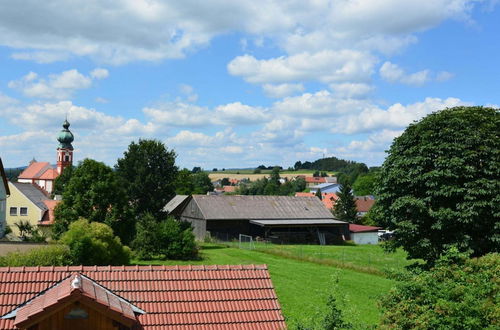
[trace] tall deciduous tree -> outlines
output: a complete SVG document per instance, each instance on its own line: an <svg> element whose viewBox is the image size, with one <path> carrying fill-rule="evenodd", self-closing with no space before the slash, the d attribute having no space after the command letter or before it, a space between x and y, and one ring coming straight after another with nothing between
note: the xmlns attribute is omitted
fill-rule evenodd
<svg viewBox="0 0 500 330"><path fill-rule="evenodd" d="M394 140L380 173L380 183L375 192L378 198L378 222L397 232L393 247L401 246L407 251L410 258L423 258L431 264L450 246L455 246L461 251L471 252L474 257L500 250L500 109L477 107L457 107L436 112L409 126L402 135Z"/></svg>
<svg viewBox="0 0 500 330"><path fill-rule="evenodd" d="M161 217L163 207L175 194L175 189L174 182L177 176L178 169L175 163L176 153L172 150L168 150L163 143L157 140L139 140L138 143L133 142L128 146L128 150L124 152L124 157L118 160L115 167L118 175L124 184L129 202L136 216L149 212L157 218Z"/></svg>
<svg viewBox="0 0 500 330"><path fill-rule="evenodd" d="M56 219L54 229L54 233L56 238L68 229L69 224L82 216L92 222L104 222L111 226L117 235L121 237L124 242L128 242L132 238L134 230L132 226L130 231L128 225L129 217L127 211L127 201L124 189L120 184L116 175L111 168L103 163L88 159L84 159L75 169L63 192L63 202L56 207L55 214Z"/></svg>
<svg viewBox="0 0 500 330"><path fill-rule="evenodd" d="M357 210L356 205L350 184L347 182L343 182L345 183L341 185L340 190L337 194L339 198L337 200L335 205L333 209L333 214L340 220L348 222L353 223L357 222Z"/></svg>

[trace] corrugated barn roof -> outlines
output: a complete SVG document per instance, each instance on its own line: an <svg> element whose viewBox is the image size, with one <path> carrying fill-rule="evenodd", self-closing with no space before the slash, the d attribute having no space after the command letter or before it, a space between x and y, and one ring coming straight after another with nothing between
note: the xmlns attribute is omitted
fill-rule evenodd
<svg viewBox="0 0 500 330"><path fill-rule="evenodd" d="M273 219L335 219L330 211L325 208L320 200L316 197L275 196L221 195L193 195L194 200L200 209L205 219L240 219L244 220Z"/></svg>

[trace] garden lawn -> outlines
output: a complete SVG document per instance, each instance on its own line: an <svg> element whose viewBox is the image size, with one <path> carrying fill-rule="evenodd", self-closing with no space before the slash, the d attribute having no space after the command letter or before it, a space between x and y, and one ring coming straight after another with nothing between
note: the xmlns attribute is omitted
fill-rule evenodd
<svg viewBox="0 0 500 330"><path fill-rule="evenodd" d="M247 250L211 244L204 244L201 251L202 260L198 261L155 260L151 261L134 261L138 264L162 264L169 265L192 264L267 264L272 280L289 327L293 329L297 322L308 324L311 320L321 318L324 311L327 295L333 292L338 298L345 297L345 305L342 309L347 313L348 319L356 321L362 329L377 324L380 316L377 307L377 301L379 297L390 289L394 282L381 276L358 272L351 270L337 268L333 266L292 259L253 250ZM333 291L334 281L338 277L337 289Z"/></svg>
<svg viewBox="0 0 500 330"><path fill-rule="evenodd" d="M318 245L277 245L271 244L255 243L256 249L272 254L292 257L298 259L311 261L364 272L383 275L386 271L403 270L403 268L415 262L415 260L406 260L407 253L403 250L399 249L394 253L386 253L380 245L328 245L324 246Z"/></svg>

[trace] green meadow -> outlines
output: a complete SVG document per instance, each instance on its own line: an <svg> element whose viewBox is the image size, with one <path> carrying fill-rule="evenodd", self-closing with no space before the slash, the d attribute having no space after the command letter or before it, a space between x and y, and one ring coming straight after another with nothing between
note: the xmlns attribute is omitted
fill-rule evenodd
<svg viewBox="0 0 500 330"><path fill-rule="evenodd" d="M377 306L378 299L391 288L394 282L383 275L386 269L401 269L409 263L402 251L388 255L378 246L316 246L312 245L264 246L258 245L251 249L241 249L236 246L213 244L203 244L201 248L201 260L195 261L160 260L146 261L134 261L138 264L163 264L168 265L191 264L266 264L268 268L288 325L292 330L298 323L306 325L316 319L320 319L325 311L327 296L332 292L341 302L342 308L350 320L354 320L359 328L370 328L378 323L380 315Z"/></svg>

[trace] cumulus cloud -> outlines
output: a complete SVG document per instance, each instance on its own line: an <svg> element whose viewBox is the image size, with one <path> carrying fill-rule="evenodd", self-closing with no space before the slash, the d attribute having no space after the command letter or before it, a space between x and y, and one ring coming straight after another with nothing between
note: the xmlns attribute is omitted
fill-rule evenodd
<svg viewBox="0 0 500 330"><path fill-rule="evenodd" d="M215 110L216 122L229 125L244 125L260 123L267 121L269 117L265 110L259 107L252 107L238 102L228 104L219 106Z"/></svg>
<svg viewBox="0 0 500 330"><path fill-rule="evenodd" d="M213 116L208 108L180 101L178 102L171 102L160 104L154 107L147 107L142 110L145 115L152 121L166 126L179 127L185 126L196 127L208 126L212 124Z"/></svg>
<svg viewBox="0 0 500 330"><path fill-rule="evenodd" d="M13 80L8 83L8 87L14 89L19 90L26 96L34 98L57 99L66 99L71 97L76 90L89 88L92 84L92 79L105 79L108 75L108 71L105 69L96 69L91 72L90 76L86 76L75 69L71 69L58 74L49 74L48 79L39 77L37 73L33 72L30 72L18 80Z"/></svg>
<svg viewBox="0 0 500 330"><path fill-rule="evenodd" d="M430 70L424 70L411 74L406 74L404 70L397 65L387 61L381 67L379 71L382 78L392 83L403 83L408 85L421 86L430 80Z"/></svg>
<svg viewBox="0 0 500 330"><path fill-rule="evenodd" d="M372 73L376 59L369 54L353 50L326 50L315 53L302 53L286 57L284 56L267 60L258 60L254 57L250 55L239 56L232 60L228 65L228 70L230 74L243 77L247 81L251 83L278 83L296 81L318 80L323 82L368 81Z"/></svg>
<svg viewBox="0 0 500 330"><path fill-rule="evenodd" d="M305 1L279 2L248 0L232 2L219 1L213 2L186 1L168 2L156 0L146 1L116 1L112 3L104 1L89 0L84 11L78 3L56 0L49 6L42 2L32 1L23 4L23 10L18 9L19 3L13 0L0 2L0 44L22 50L17 52L17 58L47 61L63 54L89 57L116 64L137 60L155 61L167 58L178 58L184 56L187 51L208 44L214 37L232 31L243 31L252 39L263 41L263 37L276 39L288 53L296 53L299 43L294 42L294 37L307 36L312 42L301 44L309 48L323 44L322 50L333 43L341 44L348 40L362 41L377 36L387 35L395 39L405 39L408 34L434 27L445 19L454 18L467 20L474 4L473 0L410 0L402 2L395 0L382 0L375 3L368 1ZM67 14L79 12L68 20Z"/></svg>
<svg viewBox="0 0 500 330"><path fill-rule="evenodd" d="M305 93L299 96L289 97L286 98L273 104L272 109L278 113L299 116L303 118L321 118L338 116L339 115L358 112L367 107L371 106L370 102L366 100L354 99L338 98L330 92L326 90L322 90L315 93Z"/></svg>
<svg viewBox="0 0 500 330"><path fill-rule="evenodd" d="M379 71L381 77L385 80L392 83L402 83L408 85L417 86L421 86L428 82L433 81L443 82L453 78L453 74L449 72L445 71L441 71L434 75L431 71L427 69L410 74L407 74L401 67L396 64L386 61L381 67Z"/></svg>
<svg viewBox="0 0 500 330"><path fill-rule="evenodd" d="M44 64L67 60L71 56L65 52L58 52L36 51L32 52L16 52L11 54L11 58L17 60L21 60L32 61L40 64Z"/></svg>
<svg viewBox="0 0 500 330"><path fill-rule="evenodd" d="M91 77L97 79L103 79L108 77L109 76L109 72L107 69L101 68L97 68L93 70L92 70L90 74Z"/></svg>
<svg viewBox="0 0 500 330"><path fill-rule="evenodd" d="M333 133L340 133L353 134L363 132L368 132L385 128L390 129L402 129L414 121L419 119L435 111L450 107L469 104L457 98L451 98L444 99L427 97L423 102L417 102L406 106L399 103L392 105L386 109L382 109L374 105L354 114L345 116L341 118L342 125L338 125L331 129Z"/></svg>
<svg viewBox="0 0 500 330"><path fill-rule="evenodd" d="M286 96L289 96L298 92L303 92L305 89L303 85L304 84L288 84L284 83L286 84L280 84L276 85L272 84L264 84L262 87L266 96L273 98L282 98Z"/></svg>
<svg viewBox="0 0 500 330"><path fill-rule="evenodd" d="M334 91L337 97L348 98L359 98L364 97L368 94L374 90L374 87L368 84L360 83L343 83L341 84L330 84L330 88Z"/></svg>

